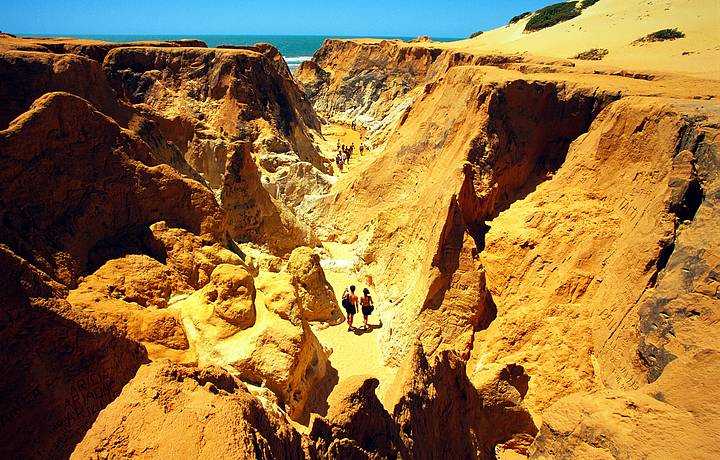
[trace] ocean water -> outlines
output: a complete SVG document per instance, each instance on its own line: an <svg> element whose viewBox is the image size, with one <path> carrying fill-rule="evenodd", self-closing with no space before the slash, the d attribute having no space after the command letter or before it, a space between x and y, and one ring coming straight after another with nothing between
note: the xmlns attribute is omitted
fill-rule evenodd
<svg viewBox="0 0 720 460"><path fill-rule="evenodd" d="M71 35L77 38L91 39L115 42L146 41L157 40L174 40L186 38L202 39L209 47L215 47L219 45L251 45L262 42L273 44L282 54L291 70L294 71L302 62L311 58L314 53L323 43L326 38L361 38L359 37L327 36L319 35L208 35ZM460 38L438 37L430 37L436 41L450 41L457 40ZM369 38L396 39L409 40L415 37L362 37Z"/></svg>

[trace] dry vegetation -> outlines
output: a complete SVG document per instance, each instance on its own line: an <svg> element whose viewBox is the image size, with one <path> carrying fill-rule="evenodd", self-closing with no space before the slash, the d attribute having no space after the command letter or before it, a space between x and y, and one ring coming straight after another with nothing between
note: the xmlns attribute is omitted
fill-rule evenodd
<svg viewBox="0 0 720 460"><path fill-rule="evenodd" d="M598 48L595 48L579 53L571 59L588 60L601 60L610 52L606 49Z"/></svg>
<svg viewBox="0 0 720 460"><path fill-rule="evenodd" d="M578 2L562 2L556 4L550 5L537 11L531 18L526 25L525 30L530 32L544 29L576 17L580 15L580 10L578 7Z"/></svg>
<svg viewBox="0 0 720 460"><path fill-rule="evenodd" d="M634 45L638 45L646 43L673 40L685 37L685 34L676 28L670 29L669 27L668 29L664 29L654 32L634 41L632 44Z"/></svg>

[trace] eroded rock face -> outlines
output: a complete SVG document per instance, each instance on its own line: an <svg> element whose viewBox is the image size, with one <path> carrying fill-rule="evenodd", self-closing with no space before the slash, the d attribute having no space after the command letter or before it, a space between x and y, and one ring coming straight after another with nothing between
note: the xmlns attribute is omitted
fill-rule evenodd
<svg viewBox="0 0 720 460"><path fill-rule="evenodd" d="M640 315L638 353L646 371L647 382L653 382L659 378L670 361L685 355L693 348L714 349L716 342L713 337L711 324L718 315L717 304L720 293L716 274L720 266L720 256L715 248L719 247L713 222L718 218L718 191L720 183L716 166L720 157L720 144L717 131L700 124L693 123L683 129L668 181L669 195L665 203L673 218L674 231L661 241L652 280L656 288L640 300L639 315Z"/></svg>
<svg viewBox="0 0 720 460"><path fill-rule="evenodd" d="M298 292L298 297L302 307L302 317L309 321L323 321L332 324L337 324L343 321L343 316L339 309L334 291L326 279L324 272L320 264L320 257L309 247L299 247L292 251L289 259L287 270L291 273Z"/></svg>
<svg viewBox="0 0 720 460"><path fill-rule="evenodd" d="M141 307L167 308L170 296L180 293L192 292L192 287L185 283L181 276L169 267L146 255L129 255L122 258L108 261L92 274L83 278L81 284L89 291L99 288L105 296L137 304Z"/></svg>
<svg viewBox="0 0 720 460"><path fill-rule="evenodd" d="M296 77L304 87L315 109L320 113L332 120L345 123L357 122L367 129L368 142L375 146L383 145L399 123L406 117L406 112L415 100L430 92L444 78L449 69L458 66L492 66L519 70L525 72L531 69L548 69L550 65L566 65L565 63L535 58L527 55L491 53L472 53L433 47L422 41L407 43L397 40L384 40L372 43L347 40L326 40L322 47L316 51L312 60L302 64L296 72Z"/></svg>
<svg viewBox="0 0 720 460"><path fill-rule="evenodd" d="M6 130L0 132L0 144L3 186L0 198L6 205L2 208L3 219L6 223L0 230L0 237L14 251L27 257L28 261L67 286L74 286L80 273L126 251L142 250L142 241L149 225L160 220L165 220L214 241L222 241L226 230L226 216L210 191L198 183L184 178L168 165L151 166L150 149L145 143L96 110L81 98L65 93L49 93L36 101L28 112L14 121ZM37 183L35 177L44 177L43 184Z"/></svg>
<svg viewBox="0 0 720 460"><path fill-rule="evenodd" d="M167 309L168 301L172 295L191 292L192 288L183 282L181 275L169 267L145 255L129 255L122 258L110 260L89 276L84 277L77 287L68 294L67 300L74 307L102 317L102 321L109 326L114 325L128 337L139 342L155 343L176 350L187 350L188 343L177 311Z"/></svg>
<svg viewBox="0 0 720 460"><path fill-rule="evenodd" d="M96 319L93 315L73 309L62 297L67 294L66 288L14 253L4 244L0 244L0 263L4 269L0 285L0 343L3 351L0 355L0 363L5 372L0 382L0 440L6 454L24 458L66 458L91 426L100 411L116 397L142 364L148 360L144 347L122 335L114 324Z"/></svg>
<svg viewBox="0 0 720 460"><path fill-rule="evenodd" d="M317 111L339 121L349 122L357 120L369 127L374 122L386 126L397 119L402 110L393 110L393 108L408 104L403 101L407 94L425 78L426 74L442 53L440 50L421 48L402 47L398 42L387 41L371 44L362 44L341 40L327 40L315 54L312 63L304 63L298 71L296 76L304 85Z"/></svg>
<svg viewBox="0 0 720 460"><path fill-rule="evenodd" d="M720 434L716 421L718 413L714 403L713 389L718 380L713 361L719 358L716 350L703 350L692 353L669 364L660 378L654 383L636 391L603 390L592 394L577 394L561 399L545 412L541 429L531 457L535 459L554 458L658 458L673 457L712 458L720 454L720 448L708 440L717 438Z"/></svg>
<svg viewBox="0 0 720 460"><path fill-rule="evenodd" d="M522 366L514 364L491 364L474 369L470 377L470 381L477 391L482 402L482 409L477 417L477 422L483 434L484 451L498 454L502 451L511 451L516 454L526 455L538 431L530 412L523 402L529 387L530 377Z"/></svg>
<svg viewBox="0 0 720 460"><path fill-rule="evenodd" d="M149 228L151 233L146 241L153 253L162 255L168 265L172 266L182 277L184 281L195 289L200 289L207 284L214 269L220 264L245 265L240 256L220 243L213 240L196 235L184 229L169 227L166 221L153 223Z"/></svg>
<svg viewBox="0 0 720 460"><path fill-rule="evenodd" d="M318 240L307 225L299 221L294 214L274 200L263 186L256 166L252 159L249 143L235 145L228 159L226 173L223 177L221 200L229 216L229 232L232 237L241 242L251 241L265 244L269 248L281 254L288 253L298 246L307 244L314 245Z"/></svg>
<svg viewBox="0 0 720 460"><path fill-rule="evenodd" d="M230 217L230 236L238 241L263 243L278 254L283 254L302 244L315 244L314 236L306 225L297 221L293 213L306 194L316 193L318 188L297 187L297 175L323 177L323 173L331 171L329 164L319 153L313 139L319 130L319 121L304 95L292 78L283 59L275 48L269 45L216 49L188 48L117 48L109 52L102 67L119 96L144 114L173 143L190 167L201 174L210 187L217 190ZM275 158L287 158L289 168L276 180ZM258 161L259 169L251 155L269 161ZM330 186L323 184L320 191L324 192Z"/></svg>
<svg viewBox="0 0 720 460"><path fill-rule="evenodd" d="M167 120L175 120L205 126L216 133L207 133L222 144L236 136L253 143L264 135L288 143L300 160L305 161L324 171L329 169L311 142L309 130L319 130L319 121L287 71L280 73L277 59L283 60L274 48L266 46L259 48L240 49L162 48L118 48L111 51L105 59L104 67L116 90L133 104L149 104ZM216 179L218 173L202 167L213 163L205 163L207 144L191 130L177 143L192 166ZM216 161L222 165L222 154Z"/></svg>
<svg viewBox="0 0 720 460"><path fill-rule="evenodd" d="M275 196L291 208L295 210L301 220L304 215L302 208L298 209L302 204L310 199L320 197L327 194L336 179L332 176L322 173L307 162L294 162L285 166L281 166L275 170L274 182L271 183L275 190Z"/></svg>
<svg viewBox="0 0 720 460"><path fill-rule="evenodd" d="M119 123L125 122L130 114L129 107L122 108L103 73L101 65L91 59L73 54L61 54L15 51L0 52L0 78L4 83L0 91L0 99L4 102L0 111L0 127L4 129L14 119L27 110L36 99L46 93L55 91L72 93L90 102L96 109L113 118Z"/></svg>
<svg viewBox="0 0 720 460"><path fill-rule="evenodd" d="M79 459L107 457L131 458L141 455L146 458L161 459L177 458L178 452L198 458L249 458L272 459L279 458L298 459L304 457L301 438L281 413L266 409L261 402L247 391L244 384L221 369L212 367L200 369L189 368L167 363L155 363L142 367L116 400L105 409L75 449L71 457Z"/></svg>
<svg viewBox="0 0 720 460"><path fill-rule="evenodd" d="M481 382L480 391L473 386L467 376L464 363L455 353L444 351L437 355L432 365L428 362L421 345L417 344L409 354L399 372L391 402L395 402L393 417L400 427L400 435L408 451L410 458L424 459L441 458L495 458L495 446L512 438L532 437L537 431L527 411L521 404L522 397L518 391L508 391L513 382L510 374L497 373L488 378L493 384ZM505 388L502 393L491 387Z"/></svg>
<svg viewBox="0 0 720 460"><path fill-rule="evenodd" d="M302 316L302 309L292 277L287 273L263 272L258 276L253 298L254 306L250 302L249 289L236 279L249 283L254 281L242 267L220 265L213 273L210 283L177 304L192 348L197 354L201 365L220 363L230 369L243 380L253 385L265 387L275 394L279 403L291 418L296 420L309 415L304 412L306 402L321 384L327 373L327 354ZM242 323L228 317L227 311L217 308L219 298L216 282L222 285L228 283L243 291L225 300L232 306L239 302L244 308L237 310L242 314L251 309L253 322Z"/></svg>
<svg viewBox="0 0 720 460"><path fill-rule="evenodd" d="M18 39L8 44L6 40L0 41L0 50L7 44L8 51L0 53L0 76L5 83L0 91L0 100L6 101L0 111L0 127L6 128L9 122L27 110L37 98L49 92L58 91L74 94L86 100L97 110L110 117L121 126L131 130L145 141L150 147L149 154L154 163L164 163L170 165L186 176L204 182L199 173L190 167L183 157L182 153L166 136L155 119L156 115L143 107L132 107L124 101L118 99L101 68L102 58L112 48L124 45L118 43L51 40L36 39L40 42L35 48L32 40ZM169 43L159 42L151 46L176 46ZM23 51L29 45L32 52Z"/></svg>
<svg viewBox="0 0 720 460"><path fill-rule="evenodd" d="M340 383L333 391L328 399L329 411L325 417L314 419L309 434L310 438L315 441L314 454L321 458L335 459L358 458L368 458L372 459L391 458L409 458L398 434L398 427L377 398L375 391L378 385L378 380L369 376L354 376Z"/></svg>
<svg viewBox="0 0 720 460"><path fill-rule="evenodd" d="M660 101L626 99L612 104L602 113L588 133L571 146L564 164L552 180L542 184L525 200L512 206L513 212L499 215L486 237L486 248L482 256L490 289L498 308L498 319L484 332L476 353L494 361L510 355L517 364L544 361L548 367L535 366L533 373L537 387L531 386L529 398L543 408L563 394L602 388L600 384L619 389L637 389L647 382L646 369L638 354L638 344L654 340L655 332L644 334L638 331L642 303L652 294L662 250L676 238L676 217L669 210L674 163L683 162L677 150L685 121ZM524 323L518 327L513 325L521 316ZM559 372L558 365L572 365ZM525 335L528 330L534 331L532 337ZM609 305L624 305L621 310ZM542 288L536 282L543 278ZM522 310L513 307L522 304Z"/></svg>
<svg viewBox="0 0 720 460"><path fill-rule="evenodd" d="M212 304L215 312L221 318L241 329L245 329L253 325L256 317L255 306L255 288L253 278L245 269L236 265L221 264L214 269L210 277L210 282L203 288L206 300Z"/></svg>
<svg viewBox="0 0 720 460"><path fill-rule="evenodd" d="M78 97L67 93L49 93L37 99L29 109L0 133L0 160L3 172L2 203L3 223L0 233L8 278L2 281L8 323L3 328L4 365L11 371L4 380L9 387L3 387L4 408L3 445L20 457L66 457L105 405L112 401L149 355L139 340L175 350L184 350L189 346L177 315L163 308L172 292L188 289L183 279L161 263L144 256L125 256L129 253L158 255L146 243L150 224L163 219L194 232L210 244L225 240L225 215L210 192L199 183L186 179L168 165L156 165L150 146ZM90 291L75 291L69 302L63 299L78 285ZM90 273L87 282L79 276Z"/></svg>
<svg viewBox="0 0 720 460"><path fill-rule="evenodd" d="M122 47L192 47L207 48L206 42L196 39L189 39L154 41L139 41L126 43L84 39L41 37L18 37L7 34L0 34L1 41L0 46L0 51L28 51L58 54L72 54L86 57L101 63L111 49Z"/></svg>
<svg viewBox="0 0 720 460"><path fill-rule="evenodd" d="M230 161L239 141L249 142L255 152L261 155L277 155L280 150L295 163L311 164L310 171L300 168L304 176L330 171L312 141L320 125L307 100L294 82L277 50L268 45L244 50L209 50L194 42L162 42L133 46L100 42L13 39L4 42L9 50L0 54L0 73L8 84L4 88L17 88L0 95L7 102L0 117L1 127L30 107L36 98L49 91L65 91L88 100L100 112L114 119L120 126L136 133L148 146L146 164L166 163L184 175L216 189L224 187L223 175L238 167ZM269 220L268 227L276 227L259 233L270 235L284 227L302 227L275 241L287 242L281 247L268 242L271 249L281 254L301 244L314 243L307 227L295 223L292 213L296 204L302 201L305 193L315 193L316 189L306 190L296 185L282 186L276 202L260 187L252 189L242 197L228 198L231 207L238 201L257 203L247 213L258 219L258 226ZM235 233L231 237L245 241L260 241L242 233ZM207 80L204 86L213 90L199 91L198 80ZM295 167L284 182L297 176ZM18 50L33 45L33 52ZM163 70L174 68L172 75ZM254 175L261 175L254 166ZM285 189L291 196L286 200Z"/></svg>
<svg viewBox="0 0 720 460"><path fill-rule="evenodd" d="M302 305L298 296L298 290L292 275L286 272L278 273L263 273L257 278L258 288L264 293L265 305L269 311L274 313L283 319L289 321L295 325L301 325L304 316Z"/></svg>

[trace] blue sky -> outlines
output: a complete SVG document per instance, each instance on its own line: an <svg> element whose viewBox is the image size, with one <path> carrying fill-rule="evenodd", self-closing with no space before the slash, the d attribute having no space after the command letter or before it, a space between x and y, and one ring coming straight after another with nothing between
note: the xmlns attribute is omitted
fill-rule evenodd
<svg viewBox="0 0 720 460"><path fill-rule="evenodd" d="M478 30L487 30L507 23L509 18L524 11L534 10L558 0L474 0L383 0L346 1L282 0L221 0L213 1L191 0L23 0L3 0L0 18L0 30L18 34L182 34L189 35L212 34L268 34L390 36L415 36L423 34L438 37L463 37Z"/></svg>

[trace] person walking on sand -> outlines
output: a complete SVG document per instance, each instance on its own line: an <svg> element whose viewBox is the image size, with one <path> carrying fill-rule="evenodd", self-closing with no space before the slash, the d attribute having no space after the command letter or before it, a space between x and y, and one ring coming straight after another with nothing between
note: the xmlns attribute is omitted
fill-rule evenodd
<svg viewBox="0 0 720 460"><path fill-rule="evenodd" d="M345 289L342 295L342 307L346 310L348 323L348 331L351 331L353 328L353 318L357 311L358 303L358 298L355 294L355 286L351 285L348 292L348 288Z"/></svg>
<svg viewBox="0 0 720 460"><path fill-rule="evenodd" d="M364 146L362 143L359 146L359 152L360 156L363 156Z"/></svg>
<svg viewBox="0 0 720 460"><path fill-rule="evenodd" d="M369 316L371 315L374 309L374 305L372 297L370 296L370 292L368 288L363 288L363 296L359 300L364 319L363 329L366 330L368 329L368 324L367 326Z"/></svg>

